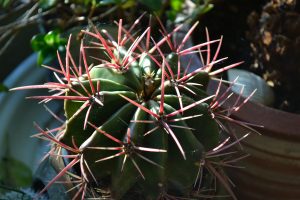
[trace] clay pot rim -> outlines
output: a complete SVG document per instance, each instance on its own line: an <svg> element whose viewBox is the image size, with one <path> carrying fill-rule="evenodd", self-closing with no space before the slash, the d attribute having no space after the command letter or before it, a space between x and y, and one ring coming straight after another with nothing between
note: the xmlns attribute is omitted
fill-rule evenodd
<svg viewBox="0 0 300 200"><path fill-rule="evenodd" d="M300 114L290 113L273 108L265 106L261 104L249 101L240 109L240 110L232 114L233 118L258 125L264 126L264 128L256 128L259 132L263 132L263 134L273 137L278 137L287 140L300 140ZM216 89L218 85L218 81L210 81L208 88L209 93L213 94ZM238 97L235 93L227 102L224 106L227 107L233 104ZM222 84L221 92L226 90L228 87ZM246 98L241 98L241 102Z"/></svg>

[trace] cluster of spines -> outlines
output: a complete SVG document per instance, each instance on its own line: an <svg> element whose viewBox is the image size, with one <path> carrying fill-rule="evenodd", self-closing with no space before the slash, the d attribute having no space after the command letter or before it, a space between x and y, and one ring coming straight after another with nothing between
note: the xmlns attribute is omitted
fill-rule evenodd
<svg viewBox="0 0 300 200"><path fill-rule="evenodd" d="M85 109L87 110L83 125L85 130L88 124L101 134L120 145L115 147L86 147L90 149L101 150L117 150L121 151L109 157L101 158L95 162L99 162L123 155L124 155L123 165L127 159L127 155L134 153L146 161L161 168L161 166L142 155L137 151L145 151L157 153L164 153L168 150L137 146L130 140L130 129L127 130L127 138L125 142L102 130L89 121L89 117L90 111L95 104L103 107L104 103L102 97L100 81L94 86L90 73L93 66L89 66L87 62L87 56L85 50L102 47L109 58L109 60L94 58L101 62L100 67L104 66L122 72L127 71L133 62L140 58L143 54L149 56L154 63L161 69L161 91L159 103L159 109L157 113L150 110L141 104L121 94L120 96L138 108L149 114L154 120L142 121L136 120L130 122L137 123L155 123L158 125L144 134L149 134L160 126L164 128L168 134L170 134L185 160L185 153L180 143L170 127L170 122L184 120L191 118L200 117L200 115L177 118L171 118L178 114L182 113L205 101L210 100L209 109L221 128L226 129L221 120L227 120L238 124L255 131L247 124L230 118L231 113L238 110L250 97L239 105L239 97L231 108L223 110L220 108L226 100L231 97L230 88L235 82L223 94L219 94L222 80L220 83L216 94L200 100L187 106L183 106L181 98L180 88L187 90L191 93L196 93L185 86L187 81L198 73L203 72L207 72L209 76L213 76L226 70L241 64L241 62L230 65L212 72L212 66L224 60L227 58L217 59L221 46L222 38L215 40L210 40L208 32L206 31L207 42L184 49L182 49L196 27L197 23L188 31L179 45L172 41L172 35L181 29L182 25L178 26L169 34L158 19L162 28L161 32L163 37L158 43L151 36L151 28L149 27L138 37L135 40L132 33L140 18L127 30L123 25L122 19L116 23L118 27L117 41L114 41L112 36L105 30L100 31L94 26L94 32L88 31L83 31L84 33L97 39L99 43L93 41L91 46L85 46L82 42L80 48L80 56L78 65L77 66L70 52L71 36L66 47L65 63L64 64L61 55L57 54L60 70L49 66L44 66L53 71L58 82L50 82L42 85L26 86L15 88L15 90L24 89L39 89L44 88L56 92L52 95L46 96L35 96L27 98L41 99L44 104L54 99L63 100L79 101L83 104L71 117L75 117ZM48 140L54 144L48 155L61 157L71 159L71 160L45 187L41 192L45 192L52 184L59 181L61 177L67 174L73 177L75 185L71 190L78 189L73 198L76 199L80 195L83 200L88 192L90 196L97 193L88 186L91 182L98 183L92 172L83 155L83 148L77 146L76 141L72 140L73 147L66 145L60 141L60 136L64 134L65 126L46 131L35 124L40 133L35 135L40 138ZM222 152L246 137L245 136L230 143L228 138L222 142L215 148L205 153L200 163L198 176L195 179L195 186L200 185L199 181L203 167L206 167L225 187L230 194L235 197L230 187L227 177L216 170L212 165L217 164L227 166L231 166L233 162L241 158L237 158L230 160L223 160L219 164L209 160L211 158L223 156L227 154ZM179 103L180 108L172 113L165 114L164 109L164 86L166 81L173 83ZM190 63L183 67L179 57L195 53L199 54L203 64L203 66L196 70L191 72L189 71ZM177 71L174 72L171 65L160 48L164 43L168 45L173 53L178 57ZM123 59L120 59L121 55L113 52L114 48L120 51L121 47L126 45L127 42L132 42ZM68 171L77 164L79 163L81 175L79 176ZM217 49L211 60L211 44L218 43ZM134 160L130 158L140 175L145 178L142 171ZM74 84L79 84L84 93L75 89ZM90 89L82 83L82 79L88 80ZM161 58L162 62L152 55L156 51ZM65 155L61 153L61 149L67 150L71 155ZM204 61L202 53L206 51L206 58ZM53 136L52 132L58 132L57 136ZM145 44L141 44L144 38L146 38ZM188 83L198 86L197 83ZM77 95L68 95L69 92ZM154 46L150 48L151 41ZM61 120L52 113L57 119ZM136 50L140 51L138 54ZM104 34L108 39L103 36Z"/></svg>

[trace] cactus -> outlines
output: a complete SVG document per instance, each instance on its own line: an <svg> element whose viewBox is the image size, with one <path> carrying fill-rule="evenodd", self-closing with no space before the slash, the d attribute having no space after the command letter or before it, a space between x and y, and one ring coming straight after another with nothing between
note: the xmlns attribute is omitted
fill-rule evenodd
<svg viewBox="0 0 300 200"><path fill-rule="evenodd" d="M65 64L58 53L59 69L45 66L54 72L57 82L50 82L42 85L24 86L14 89L49 89L54 94L47 96L33 96L27 98L40 100L45 103L54 100L63 100L66 119L62 126L51 130L43 130L39 125L35 124L39 132L36 136L43 139L49 140L53 146L47 155L51 158L63 158L67 163L40 193L44 192L54 183L60 181L62 177L67 177L71 186L69 192L73 194L73 199L92 197L104 197L108 196L114 199L127 199L134 194L142 199L185 198L201 198L201 195L212 195L210 189L216 185L215 179L219 181L231 196L235 198L225 174L218 164L218 156L227 156L222 151L239 142L244 137L229 143L229 138L224 139L226 129L221 121L228 120L233 121L220 107L227 97L228 91L224 94L217 93L213 95L207 95L206 89L211 78L229 68L235 67L241 63L235 63L212 72L212 67L227 58L217 60L223 38L211 41L207 31L207 42L189 47L184 46L197 24L191 27L180 43L173 42L173 37L184 25L179 25L169 34L161 24L162 32L162 37L157 41L151 37L151 26L137 37L132 33L137 23L126 29L121 20L117 23L116 39L105 30L99 30L95 27L83 33L93 40L82 42L80 46L80 56L76 60L71 54L71 35L66 47ZM191 63L182 62L183 57L192 58L200 55L203 65L194 70L189 70ZM227 113L239 108L237 101ZM217 44L215 54L211 56L212 46ZM93 56L89 55L90 48L94 50ZM238 124L248 127L247 125L235 120ZM204 62L203 53L206 58Z"/></svg>

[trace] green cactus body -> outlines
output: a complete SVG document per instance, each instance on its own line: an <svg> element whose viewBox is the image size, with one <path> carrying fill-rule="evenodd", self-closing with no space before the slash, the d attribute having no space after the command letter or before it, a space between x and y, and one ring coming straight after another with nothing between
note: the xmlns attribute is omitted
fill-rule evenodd
<svg viewBox="0 0 300 200"><path fill-rule="evenodd" d="M106 188L113 199L126 199L130 197L130 192L139 190L143 199L158 199L166 194L190 199L196 187L207 189L212 185L214 176L220 179L221 175L208 162L208 171L214 173L198 174L207 160L206 154L211 155L215 161L214 156L226 142L220 146L220 126L215 119L214 111L217 107L216 95L208 96L206 90L211 74L215 75L218 71L212 73L208 72L216 62L217 52L212 60L208 55L206 65L193 72L188 72L188 63L180 63L181 57L200 51L201 46L210 49L209 45L218 41L220 46L221 40L209 41L204 44L194 46L186 49L182 49L186 40L190 36L191 30L179 46L170 45L170 36L165 36L157 43L150 43L150 27L135 39L122 28L122 21L120 21L116 40L100 35L107 32L101 32L95 28L95 32L85 31L89 38L94 38L90 48L82 44L80 50L80 59L83 63L75 64L70 51L70 38L67 47L65 67L59 57L61 70L55 70L61 74L63 78L58 78L59 83L48 83L44 85L19 87L15 89L34 89L45 88L59 92L51 96L36 96L31 98L47 100L59 99L64 101L64 106L66 121L61 128L57 137L50 136L48 131L44 131L36 125L42 136L54 144L50 153L61 154L60 148L66 149L70 155L65 157L71 160L41 192L43 192L62 176L69 176L72 172L66 173L72 169L73 178L80 179L81 184L74 187L78 189L74 197L103 196L102 188ZM87 63L88 57L84 51L88 49L99 49L101 60L94 63ZM160 46L168 43L171 49L163 53ZM233 197L235 196L226 184L226 188ZM238 65L238 63L226 67L228 68ZM128 48L129 41L133 42ZM224 177L223 184L227 183ZM98 55L94 51L93 56ZM88 44L88 40L83 43ZM179 30L175 29L173 33ZM81 69L83 65L85 70Z"/></svg>
<svg viewBox="0 0 300 200"><path fill-rule="evenodd" d="M89 116L89 122L97 126L97 128L111 135L124 144L119 144L89 125L85 130L83 122L86 116L87 108L74 117L74 113L84 104L71 100L65 100L65 110L67 118L66 131L62 139L67 144L71 145L72 137L79 145L83 155L87 161L90 168L97 180L101 180L105 177L110 177L113 197L120 198L132 187L137 184L142 188L146 197L156 198L165 191L172 190L179 195L187 196L192 190L198 170L199 163L205 150L216 145L219 140L217 124L209 114L209 108L206 101L168 118L167 115L182 109L175 88L176 80L169 79L162 80L162 71L167 74L167 69L163 69L150 59L145 52L137 61L132 63L127 70L112 69L107 66L94 66L89 73L92 84L96 88L98 81L101 89L100 93L102 105L96 104L92 106ZM208 73L202 72L184 82L191 91L196 91L195 95L186 89L179 89L183 108L209 96L205 92L208 79ZM171 53L166 56L166 61L173 73L177 75L177 63L178 57L175 53ZM154 116L128 101L125 96L155 114ZM129 147L132 145L149 148L158 149L151 151L143 151ZM76 84L72 87L78 87L77 91L84 93L82 85ZM81 84L90 90L89 81L85 80ZM203 85L198 87L194 86L188 86L190 82ZM114 150L105 150L105 147L119 147ZM130 144L127 140L127 133L130 129ZM183 118L198 115L199 117L188 119ZM161 103L163 107L163 113L159 112ZM119 155L108 160L104 159L115 155ZM68 95L77 95L70 91ZM118 56L117 49L114 56ZM165 92L162 97L162 88ZM164 97L164 103L160 102Z"/></svg>

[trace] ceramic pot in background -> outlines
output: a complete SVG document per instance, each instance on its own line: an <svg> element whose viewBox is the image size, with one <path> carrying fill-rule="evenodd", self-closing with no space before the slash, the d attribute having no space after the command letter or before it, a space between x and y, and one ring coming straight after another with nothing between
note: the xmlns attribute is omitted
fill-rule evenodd
<svg viewBox="0 0 300 200"><path fill-rule="evenodd" d="M300 195L300 115L285 112L258 104L259 103L248 102L237 112L233 114L233 118L250 123L264 126L265 127L256 129L262 134L260 135L253 133L241 142L245 152L251 155L248 158L242 159L237 165L243 166L243 169L228 169L229 176L236 185L234 189L238 199L247 200L294 200L299 199ZM238 126L231 124L228 128L239 137L250 131ZM208 89L212 92L216 90L218 83L212 81ZM238 96L239 95L235 95L227 101L229 106ZM225 86L221 88L225 92Z"/></svg>
<svg viewBox="0 0 300 200"><path fill-rule="evenodd" d="M0 94L0 106L1 110L0 115L0 142L1 148L0 155L1 159L5 156L10 156L22 162L28 166L34 171L37 167L41 158L44 156L47 147L44 141L34 138L29 137L38 131L33 126L34 120L43 127L51 128L57 122L52 119L53 118L45 109L42 104L37 104L36 100L26 100L26 96L41 95L42 91L34 90L24 90L22 91L17 91ZM41 84L49 78L47 70L42 68L38 68L36 62L37 58L36 54L32 54L20 64L15 69L4 81L4 84L10 88L27 85ZM49 104L48 106L55 111L59 105L55 104Z"/></svg>

